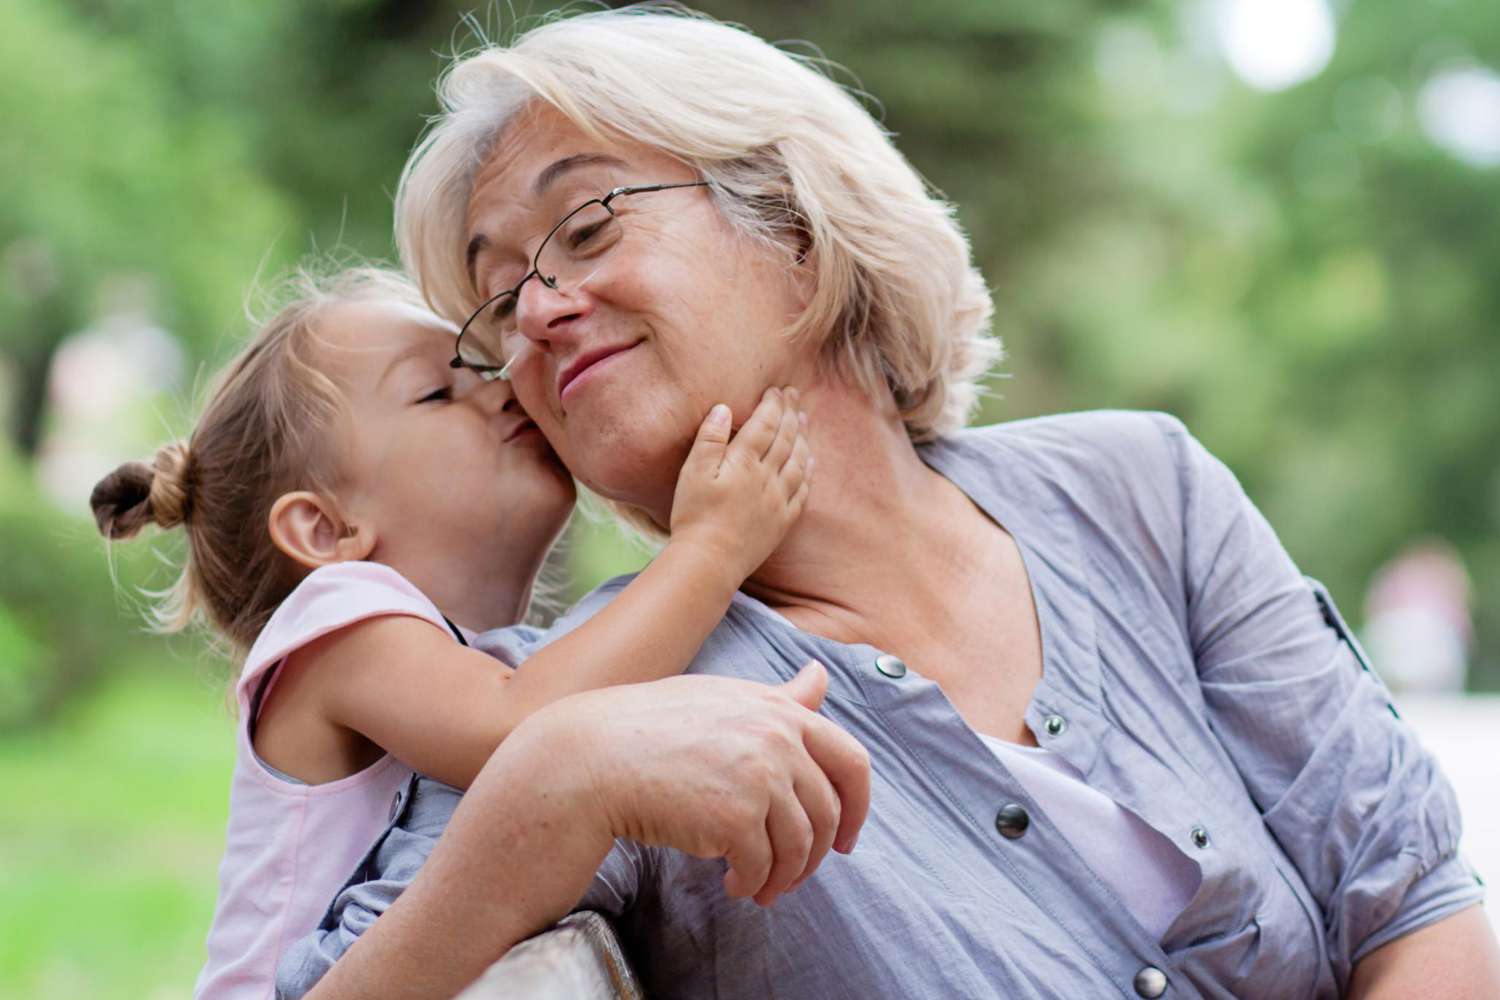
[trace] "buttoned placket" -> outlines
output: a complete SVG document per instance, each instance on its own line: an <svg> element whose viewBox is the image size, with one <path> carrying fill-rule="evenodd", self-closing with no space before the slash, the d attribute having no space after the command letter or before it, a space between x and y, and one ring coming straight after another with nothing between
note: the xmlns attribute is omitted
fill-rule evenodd
<svg viewBox="0 0 1500 1000"><path fill-rule="evenodd" d="M851 663L848 668L858 676L860 691L903 745L946 749L930 755L927 764L953 803L967 816L973 834L987 840L996 880L1016 886L1037 907L1052 918L1120 989L1146 998L1198 996L1180 976L1172 980L1170 959L1103 880L1096 875L1014 775L987 749L957 713L939 687L892 654L877 651L860 663ZM1062 712L1039 709L1034 700L1031 715L1040 710L1039 743L1048 748L1075 728L1070 724L1047 726L1048 718L1067 719ZM929 731L934 719L942 719L942 732Z"/></svg>

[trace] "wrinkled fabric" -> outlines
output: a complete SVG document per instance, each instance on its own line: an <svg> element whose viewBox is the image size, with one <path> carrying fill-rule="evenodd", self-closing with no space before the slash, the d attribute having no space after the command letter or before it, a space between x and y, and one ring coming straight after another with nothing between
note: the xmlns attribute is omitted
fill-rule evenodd
<svg viewBox="0 0 1500 1000"><path fill-rule="evenodd" d="M894 679L874 668L880 650L806 634L754 599L739 594L690 670L779 684L812 657L829 667L830 690L822 712L866 745L872 760L872 805L853 855L830 855L811 880L767 909L723 895L723 863L619 841L580 905L611 915L651 997L787 998L1135 996L1134 977L1147 966L1166 974L1166 997L1337 998L1358 959L1380 945L1481 901L1483 888L1457 853L1461 819L1450 786L1396 711L1327 597L1303 577L1230 472L1168 415L1101 411L1029 420L966 431L918 448L925 462L960 488L1018 542L1031 580L1042 635L1043 675L1024 718L1038 742L1176 846L1202 872L1198 891L1161 937L1151 935L930 682L913 669ZM456 794L415 778L417 793L315 933L297 944L282 962L280 984L286 996L301 996L412 877L457 802ZM548 633L549 640L577 626L615 596L625 581L613 581L591 594ZM997 833L997 811L1010 803L1027 809L1030 824L1016 840ZM525 638L500 632L480 638L502 656L525 656Z"/></svg>

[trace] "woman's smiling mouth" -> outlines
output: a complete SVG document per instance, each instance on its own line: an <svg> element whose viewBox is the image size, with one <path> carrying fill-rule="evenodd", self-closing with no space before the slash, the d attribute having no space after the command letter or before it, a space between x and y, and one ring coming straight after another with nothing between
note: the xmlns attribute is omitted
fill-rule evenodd
<svg viewBox="0 0 1500 1000"><path fill-rule="evenodd" d="M580 355L568 364L559 375L557 385L559 402L565 404L568 397L575 394L601 371L609 366L611 360L624 354L644 341L638 340L634 342L590 350Z"/></svg>

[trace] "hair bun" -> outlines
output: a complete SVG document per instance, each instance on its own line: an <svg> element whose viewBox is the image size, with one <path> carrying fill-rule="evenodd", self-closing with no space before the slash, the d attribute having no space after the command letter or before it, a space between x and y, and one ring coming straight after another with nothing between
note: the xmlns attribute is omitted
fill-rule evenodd
<svg viewBox="0 0 1500 1000"><path fill-rule="evenodd" d="M99 482L91 493L90 505L100 532L111 539L131 538L150 521L163 528L175 527L186 519L189 510L188 469L190 454L185 442L175 442L160 448L151 465L139 461L124 463Z"/></svg>
<svg viewBox="0 0 1500 1000"><path fill-rule="evenodd" d="M182 523L188 514L189 498L187 478L190 455L187 444L179 441L164 446L158 450L153 463L154 474L149 488L149 501L153 519L161 528L170 528Z"/></svg>

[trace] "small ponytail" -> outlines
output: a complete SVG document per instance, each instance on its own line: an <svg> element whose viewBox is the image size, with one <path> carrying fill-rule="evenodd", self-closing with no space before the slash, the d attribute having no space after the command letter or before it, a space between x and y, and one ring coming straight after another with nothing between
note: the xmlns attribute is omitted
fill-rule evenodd
<svg viewBox="0 0 1500 1000"><path fill-rule="evenodd" d="M190 506L189 472L190 454L187 443L178 441L161 447L150 465L139 461L124 463L96 484L90 496L90 505L101 534L113 540L133 537L149 522L167 530L183 523L189 514Z"/></svg>

